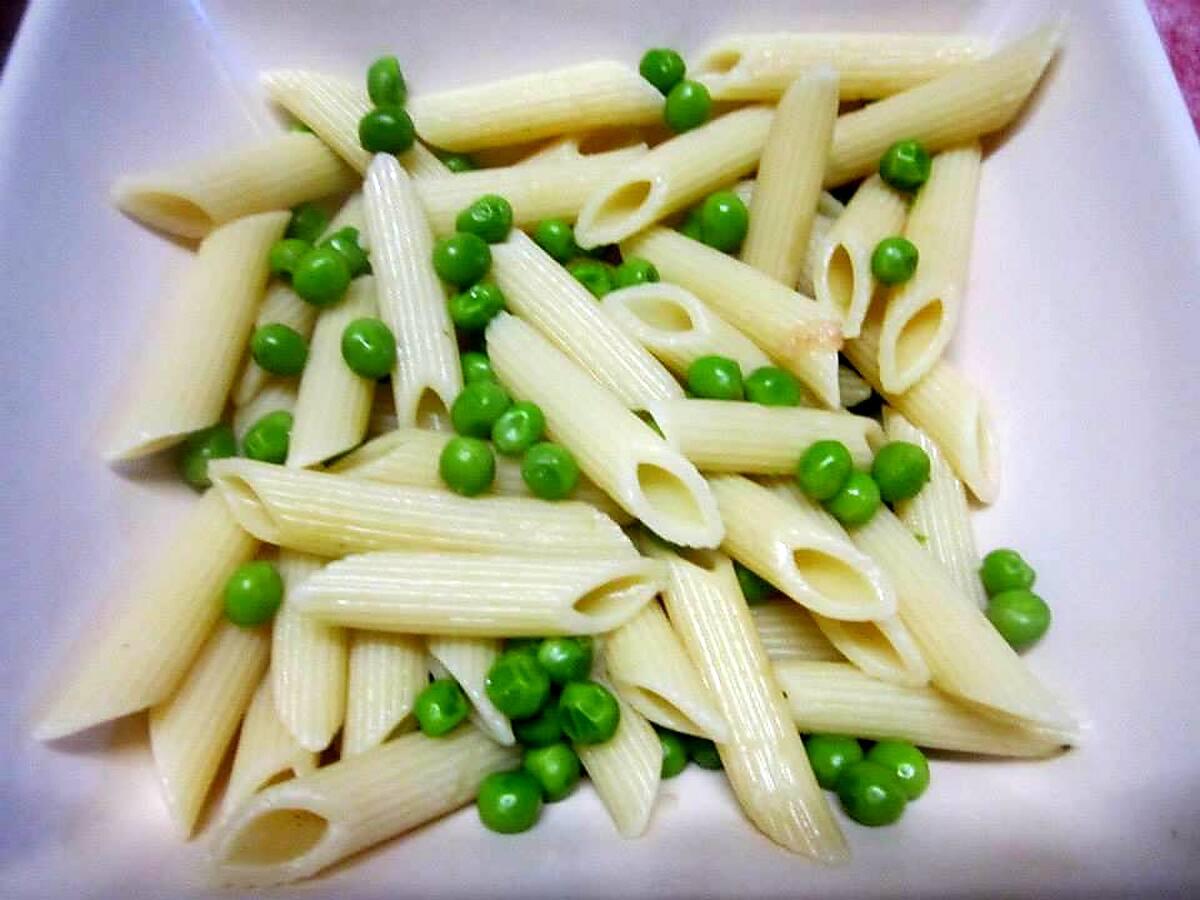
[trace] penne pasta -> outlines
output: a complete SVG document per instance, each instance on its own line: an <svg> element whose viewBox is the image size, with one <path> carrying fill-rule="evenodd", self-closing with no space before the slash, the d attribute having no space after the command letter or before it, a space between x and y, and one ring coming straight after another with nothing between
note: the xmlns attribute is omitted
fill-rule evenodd
<svg viewBox="0 0 1200 900"><path fill-rule="evenodd" d="M798 292L807 296L814 296L814 274L819 268L819 258L827 236L837 218L845 208L843 204L826 191L822 191L819 196L817 215L813 218L807 245L801 252L799 274L794 284ZM749 209L752 204L755 181L752 179L739 182L731 189Z"/></svg>
<svg viewBox="0 0 1200 900"><path fill-rule="evenodd" d="M797 659L812 661L842 661L844 658L819 628L813 616L804 608L789 598L777 598L749 606L761 645L770 660Z"/></svg>
<svg viewBox="0 0 1200 900"><path fill-rule="evenodd" d="M428 684L425 645L421 639L408 635L379 632L351 631L348 667L348 692L345 719L340 747L342 758L358 755L384 742L398 732L410 730L413 724L410 717L418 694Z"/></svg>
<svg viewBox="0 0 1200 900"><path fill-rule="evenodd" d="M873 393L871 386L856 372L850 367L843 365L839 365L838 377L840 394L843 407L847 409L853 408L870 399Z"/></svg>
<svg viewBox="0 0 1200 900"><path fill-rule="evenodd" d="M232 425L238 444L242 445L248 432L261 418L274 412L285 411L290 413L294 410L297 398L297 387L294 379L270 378L265 381L257 394L244 405L236 408L233 415Z"/></svg>
<svg viewBox="0 0 1200 900"><path fill-rule="evenodd" d="M917 644L898 616L894 615L870 621L854 622L829 618L813 613L812 617L827 640L835 647L839 654L869 676L892 683L910 686L920 686L929 683L931 674Z"/></svg>
<svg viewBox="0 0 1200 900"><path fill-rule="evenodd" d="M502 640L492 638L439 635L432 635L426 640L429 653L459 685L473 706L472 720L478 728L500 744L511 745L515 743L510 721L489 699L486 692L487 672L502 650Z"/></svg>
<svg viewBox="0 0 1200 900"><path fill-rule="evenodd" d="M542 408L549 431L572 452L584 473L629 513L665 539L686 546L716 545L724 533L712 494L695 467L620 403L618 398L592 379L533 329L511 315L503 314L493 319L487 330L487 346L496 374L515 395L538 404Z"/></svg>
<svg viewBox="0 0 1200 900"><path fill-rule="evenodd" d="M299 297L287 283L274 282L269 285L259 308L252 333L262 326L275 323L286 325L294 330L306 340L310 339L317 317L317 308ZM247 358L231 396L234 406L239 409L250 403L271 380L272 376L260 367L252 356Z"/></svg>

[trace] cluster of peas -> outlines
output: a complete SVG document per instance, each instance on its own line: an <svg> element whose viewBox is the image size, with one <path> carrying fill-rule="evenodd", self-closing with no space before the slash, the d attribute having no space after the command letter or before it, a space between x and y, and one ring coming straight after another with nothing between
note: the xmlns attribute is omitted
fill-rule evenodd
<svg viewBox="0 0 1200 900"><path fill-rule="evenodd" d="M622 261L619 265L613 265L604 259L613 252L607 246L585 251L576 244L572 226L563 219L548 219L537 223L532 238L548 255L567 268L568 272L598 299L615 289L660 281L658 270L648 261L638 257L631 257Z"/></svg>
<svg viewBox="0 0 1200 900"><path fill-rule="evenodd" d="M989 597L986 614L993 625L1009 644L1018 649L1031 645L1043 636L1051 623L1051 613L1045 601L1031 590L1036 578L1036 572L1014 549L1000 548L984 556L980 570L980 578Z"/></svg>
<svg viewBox="0 0 1200 900"><path fill-rule="evenodd" d="M931 467L929 457L920 446L904 441L893 441L884 445L875 455L870 472L855 470L850 452L842 442L834 440L821 440L807 448L798 463L795 475L798 486L809 497L820 502L841 524L851 527L862 525L870 520L883 502L893 503L915 497L929 479Z"/></svg>

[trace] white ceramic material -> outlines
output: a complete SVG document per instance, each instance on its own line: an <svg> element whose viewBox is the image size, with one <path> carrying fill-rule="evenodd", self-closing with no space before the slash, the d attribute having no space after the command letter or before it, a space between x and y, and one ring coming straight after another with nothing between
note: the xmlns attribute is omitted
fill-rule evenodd
<svg viewBox="0 0 1200 900"><path fill-rule="evenodd" d="M1062 7L1071 14L1067 45L1018 129L992 146L986 159L967 310L952 353L990 395L1001 424L1005 487L998 504L977 519L982 547L1015 544L1036 564L1056 621L1030 662L1088 715L1086 746L1050 763L936 760L932 787L895 828L847 827L854 863L828 871L778 850L746 824L720 777L694 770L666 784L646 839L621 841L590 788L547 810L538 828L517 838L490 835L468 810L343 866L301 890L308 897L898 896L1187 894L1200 888L1200 757L1197 753L1200 601L1195 525L1200 321L1200 152L1156 35L1140 2L919 2L570 2L289 2L285 0L34 0L0 87L0 308L2 617L0 621L0 897L180 897L202 895L201 843L181 844L170 831L137 720L46 747L31 743L24 719L72 634L86 631L125 559L168 526L184 495L161 465L144 466L137 479L105 469L96 453L97 430L127 362L138 353L144 319L183 251L109 209L106 188L117 174L208 152L278 127L262 104L254 72L266 66L305 65L358 75L378 52L398 52L414 92L601 55L634 60L651 43L695 50L708 38L737 29L957 29L1011 36Z"/></svg>

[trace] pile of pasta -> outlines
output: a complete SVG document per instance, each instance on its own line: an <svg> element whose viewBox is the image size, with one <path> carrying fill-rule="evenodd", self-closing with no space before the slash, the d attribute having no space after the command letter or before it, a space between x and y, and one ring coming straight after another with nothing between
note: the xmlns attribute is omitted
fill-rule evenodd
<svg viewBox="0 0 1200 900"><path fill-rule="evenodd" d="M1061 29L1052 25L1000 48L960 35L754 34L719 40L690 71L725 112L681 135L662 133L663 97L628 65L606 60L409 99L418 142L401 155L367 153L357 131L371 104L360 84L301 69L265 73L267 94L307 127L194 165L120 180L118 205L151 226L200 243L138 374L109 448L113 461L164 451L231 413L239 437L268 411L289 410L294 420L285 465L232 457L208 463L211 484L124 592L124 603L98 624L36 726L45 740L147 710L151 746L171 818L191 836L229 749L233 767L212 824L211 863L223 883L266 884L297 879L471 802L484 777L520 763L510 723L488 702L483 681L507 638L553 635L596 635L595 678L611 686L621 705L613 739L579 751L584 767L623 837L646 831L659 788L662 751L652 724L715 739L729 784L750 821L779 846L830 863L849 855L840 826L815 779L799 733L842 733L978 754L1045 757L1075 743L1077 723L984 617L968 495L985 504L997 494L998 467L989 414L978 389L942 359L962 308L982 158L979 138L1012 122L1057 50ZM458 345L431 257L436 237L454 231L456 214L485 193L508 199L516 228L492 249L492 276L508 305L486 328L486 352L503 387L543 410L548 433L573 454L584 476L570 500L534 498L511 460L500 459L491 493L471 498L448 491L438 475L450 406L463 387ZM932 463L923 492L846 529L790 479L803 449L823 438L843 442L860 468L887 437L919 444ZM373 267L337 304L318 309L269 276L268 255L298 203L340 197L333 226L360 230ZM573 222L580 247L611 245L653 264L662 279L595 298L522 230L553 217ZM785 369L802 382L808 406L785 407L689 398L679 382L695 359L712 355ZM222 616L222 589L237 567L262 555L279 561L285 600L270 625L245 629ZM670 228L693 203L719 188L732 188L749 203L751 229L738 259ZM398 350L388 386L354 374L337 349L347 322L377 314L394 333ZM434 671L454 677L473 704L472 722L439 739L413 731L413 702ZM267 374L245 352L254 326L282 321L312 346L299 382ZM885 149L910 138L934 153L929 181L912 201L874 174ZM902 234L921 249L916 276L892 290L875 283L870 255L883 237ZM767 580L779 596L752 609L741 596L731 559ZM431 148L474 155L485 167L453 174ZM881 420L846 411L875 389L884 401ZM826 191L861 181L844 206Z"/></svg>

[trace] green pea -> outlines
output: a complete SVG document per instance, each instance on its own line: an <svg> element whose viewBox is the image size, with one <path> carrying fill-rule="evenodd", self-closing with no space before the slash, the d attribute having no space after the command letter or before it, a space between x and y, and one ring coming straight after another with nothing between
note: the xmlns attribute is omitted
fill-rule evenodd
<svg viewBox="0 0 1200 900"><path fill-rule="evenodd" d="M470 706L466 696L457 682L449 678L444 678L433 681L423 689L416 699L414 707L415 718L422 733L430 737L439 737L451 731L467 718Z"/></svg>
<svg viewBox="0 0 1200 900"><path fill-rule="evenodd" d="M883 740L876 743L866 755L866 759L882 766L890 771L897 779L903 788L907 800L911 802L919 798L927 790L930 780L930 771L927 759L921 751L911 743L897 740Z"/></svg>
<svg viewBox="0 0 1200 900"><path fill-rule="evenodd" d="M345 293L351 281L350 268L342 254L330 247L318 247L310 250L300 259L293 272L292 284L295 291L304 300L318 307L324 307L339 301Z"/></svg>
<svg viewBox="0 0 1200 900"><path fill-rule="evenodd" d="M802 391L798 380L788 372L777 367L766 366L753 370L745 379L745 390L746 400L766 406L797 406L801 404Z"/></svg>
<svg viewBox="0 0 1200 900"><path fill-rule="evenodd" d="M570 451L566 448L551 442L542 442L533 445L526 451L522 461L521 472L523 480L535 496L547 500L558 500L569 496L579 481L579 467Z"/></svg>
<svg viewBox="0 0 1200 900"><path fill-rule="evenodd" d="M524 770L491 773L481 783L476 800L477 810L481 821L487 829L498 833L511 834L526 831L536 823L540 815L542 804L542 788L537 779Z"/></svg>
<svg viewBox="0 0 1200 900"><path fill-rule="evenodd" d="M539 712L550 697L551 687L550 678L532 655L520 651L504 651L491 665L485 679L485 693L500 712L512 719L519 719L533 716Z"/></svg>
<svg viewBox="0 0 1200 900"><path fill-rule="evenodd" d="M590 671L593 659L593 644L591 638L586 636L560 637L547 638L541 642L537 652L537 661L546 672L553 683L561 685L571 682L585 679Z"/></svg>
<svg viewBox="0 0 1200 900"><path fill-rule="evenodd" d="M520 456L541 439L545 428L545 420L541 408L530 402L519 402L514 404L499 417L494 424L491 431L492 441L498 453L510 456Z"/></svg>
<svg viewBox="0 0 1200 900"><path fill-rule="evenodd" d="M569 682L563 689L559 701L560 724L565 734L576 744L585 745L604 743L612 737L618 727L620 719L620 707L612 693L599 683L589 680Z"/></svg>
<svg viewBox="0 0 1200 900"><path fill-rule="evenodd" d="M919 261L919 251L912 242L901 236L893 236L882 239L876 246L871 257L871 270L876 279L882 283L890 285L900 284L909 280L915 272Z"/></svg>
<svg viewBox="0 0 1200 900"><path fill-rule="evenodd" d="M464 383L468 385L482 381L497 381L488 356L484 353L476 351L469 351L461 354L460 361Z"/></svg>
<svg viewBox="0 0 1200 900"><path fill-rule="evenodd" d="M731 191L718 191L708 196L703 202L700 209L701 240L706 244L723 252L732 253L741 245L748 231L749 213L741 198Z"/></svg>
<svg viewBox="0 0 1200 900"><path fill-rule="evenodd" d="M285 238L301 240L313 245L327 227L329 222L329 214L320 206L311 202L305 202L293 208L291 217L285 232Z"/></svg>
<svg viewBox="0 0 1200 900"><path fill-rule="evenodd" d="M473 160L468 156L464 154L449 154L442 157L442 161L448 170L454 173L458 173L475 170L477 168Z"/></svg>
<svg viewBox="0 0 1200 900"><path fill-rule="evenodd" d="M512 227L513 217L513 208L504 197L494 194L488 194L480 197L456 217L456 227L459 232L475 234L488 243L496 243L504 241Z"/></svg>
<svg viewBox="0 0 1200 900"><path fill-rule="evenodd" d="M373 153L401 153L411 149L415 139L415 128L409 114L400 106L378 106L362 117L359 122L358 133L361 146L367 151Z"/></svg>
<svg viewBox="0 0 1200 900"><path fill-rule="evenodd" d="M849 450L842 442L834 440L822 440L814 443L802 455L796 469L796 483L808 497L820 501L831 500L845 486L853 471L853 461Z"/></svg>
<svg viewBox="0 0 1200 900"><path fill-rule="evenodd" d="M518 720L512 723L513 732L518 742L527 747L542 747L561 741L562 733L557 704L549 701L538 714L532 717Z"/></svg>
<svg viewBox="0 0 1200 900"><path fill-rule="evenodd" d="M639 64L639 73L661 93L667 95L685 76L686 66L682 56L671 48L652 48L643 55Z"/></svg>
<svg viewBox="0 0 1200 900"><path fill-rule="evenodd" d="M480 282L451 297L448 306L451 319L457 327L465 331L482 331L495 316L505 309L506 301L503 293L497 285L491 282Z"/></svg>
<svg viewBox="0 0 1200 900"><path fill-rule="evenodd" d="M770 583L742 564L735 561L733 565L736 577L743 596L748 605L756 605L764 602L779 592Z"/></svg>
<svg viewBox="0 0 1200 900"><path fill-rule="evenodd" d="M989 599L986 613L995 628L1010 645L1018 649L1026 647L1040 639L1048 629L1051 621L1050 608L1040 596L1027 589L1014 589L996 594Z"/></svg>
<svg viewBox="0 0 1200 900"><path fill-rule="evenodd" d="M563 799L571 793L580 780L581 768L579 757L572 747L565 743L560 742L543 747L528 749L523 753L522 768L536 779L547 802L556 802Z"/></svg>
<svg viewBox="0 0 1200 900"><path fill-rule="evenodd" d="M357 228L350 226L346 226L323 240L318 246L331 248L340 253L347 262L352 278L364 274L370 273L371 268L367 253L361 247L359 243L359 232Z"/></svg>
<svg viewBox="0 0 1200 900"><path fill-rule="evenodd" d="M688 754L686 745L682 737L677 733L666 729L658 728L656 729L662 748L661 778L666 779L675 777L685 769L688 763Z"/></svg>
<svg viewBox="0 0 1200 900"><path fill-rule="evenodd" d="M536 653L542 642L543 638L539 637L517 637L506 639L504 643L504 649L525 652L529 653L536 657Z"/></svg>
<svg viewBox="0 0 1200 900"><path fill-rule="evenodd" d="M568 264L567 268L574 278L582 284L598 299L603 297L613 289L613 282L610 267L602 261L590 259L577 259Z"/></svg>
<svg viewBox="0 0 1200 900"><path fill-rule="evenodd" d="M535 242L548 254L557 261L564 264L580 252L575 242L572 227L563 219L550 219L539 222L535 229L533 237Z"/></svg>
<svg viewBox="0 0 1200 900"><path fill-rule="evenodd" d="M673 132L680 133L696 128L708 121L712 110L712 101L707 88L699 82L682 79L668 92L664 106L664 122Z"/></svg>
<svg viewBox="0 0 1200 900"><path fill-rule="evenodd" d="M881 504L879 488L872 477L867 473L855 471L851 473L843 486L834 497L825 502L825 507L843 526L852 527L864 524L872 518Z"/></svg>
<svg viewBox="0 0 1200 900"><path fill-rule="evenodd" d="M921 143L912 139L899 141L891 145L880 159L879 174L884 181L897 189L909 191L916 190L928 180L931 172L931 157Z"/></svg>
<svg viewBox="0 0 1200 900"><path fill-rule="evenodd" d="M744 399L744 391L741 368L735 360L716 355L701 356L693 361L687 370L687 386L695 396L710 399L738 401Z"/></svg>
<svg viewBox="0 0 1200 900"><path fill-rule="evenodd" d="M195 489L202 491L211 485L206 466L210 460L237 456L236 438L232 429L228 424L222 423L191 433L182 444L177 457L178 468L184 480Z"/></svg>
<svg viewBox="0 0 1200 900"><path fill-rule="evenodd" d="M251 353L256 363L266 372L281 376L291 376L299 374L303 369L307 358L308 346L304 338L294 329L282 323L271 323L257 328L251 339Z"/></svg>
<svg viewBox="0 0 1200 900"><path fill-rule="evenodd" d="M898 820L903 813L907 802L904 789L894 774L887 768L873 761L863 760L846 767L838 778L836 790L844 810L855 821L868 826L881 826L891 824Z"/></svg>
<svg viewBox="0 0 1200 900"><path fill-rule="evenodd" d="M257 420L245 434L242 441L243 455L251 459L269 463L282 464L287 460L293 417L291 413L285 410L278 410L267 414Z"/></svg>
<svg viewBox="0 0 1200 900"><path fill-rule="evenodd" d="M466 386L455 399L451 407L451 420L454 428L461 435L485 439L489 437L493 427L500 417L511 405L512 401L507 393L498 383L490 381L477 381Z"/></svg>
<svg viewBox="0 0 1200 900"><path fill-rule="evenodd" d="M1036 572L1016 550L1001 548L992 551L985 556L980 567L980 575L988 596L1017 589L1029 589L1035 584Z"/></svg>
<svg viewBox="0 0 1200 900"><path fill-rule="evenodd" d="M622 288L642 284L660 282L660 276L655 266L649 261L639 257L631 257L622 262L616 269L614 279L615 287Z"/></svg>
<svg viewBox="0 0 1200 900"><path fill-rule="evenodd" d="M700 213L699 208L694 208L688 212L683 222L679 227L680 233L687 237L697 241L702 241L703 237Z"/></svg>
<svg viewBox="0 0 1200 900"><path fill-rule="evenodd" d="M403 106L407 97L407 86L396 56L384 56L377 59L370 65L367 75L367 89L370 100L376 106Z"/></svg>
<svg viewBox="0 0 1200 900"><path fill-rule="evenodd" d="M274 275L290 279L301 258L311 249L311 243L295 238L284 238L274 243L269 252L269 264L270 270Z"/></svg>
<svg viewBox="0 0 1200 900"><path fill-rule="evenodd" d="M723 768L723 763L715 744L710 740L690 735L685 737L690 760L702 768L710 770L718 770Z"/></svg>
<svg viewBox="0 0 1200 900"><path fill-rule="evenodd" d="M450 237L440 239L435 245L433 256L434 267L439 277L457 287L465 288L479 281L487 273L492 261L488 244L481 238L475 234L459 232Z"/></svg>
<svg viewBox="0 0 1200 900"><path fill-rule="evenodd" d="M467 437L455 437L447 442L439 457L439 475L451 490L464 496L474 496L488 489L493 483L495 476L495 459L487 443L479 439Z"/></svg>
<svg viewBox="0 0 1200 900"><path fill-rule="evenodd" d="M839 776L846 767L862 760L864 756L863 750L858 740L852 737L833 734L812 734L804 742L810 764L818 782L823 789L831 790L835 788Z"/></svg>
<svg viewBox="0 0 1200 900"><path fill-rule="evenodd" d="M883 501L891 503L912 498L918 494L930 477L930 459L920 446L904 441L893 441L883 446L876 455L872 467L872 475L877 484Z"/></svg>
<svg viewBox="0 0 1200 900"><path fill-rule="evenodd" d="M282 602L284 588L282 578L274 565L265 561L252 561L240 565L227 580L224 595L224 607L227 618L236 625L243 627L255 627L271 620Z"/></svg>
<svg viewBox="0 0 1200 900"><path fill-rule="evenodd" d="M379 318L363 317L351 321L343 331L341 342L341 354L348 367L359 376L369 379L378 379L390 374L395 364L397 352L395 339L391 331Z"/></svg>

